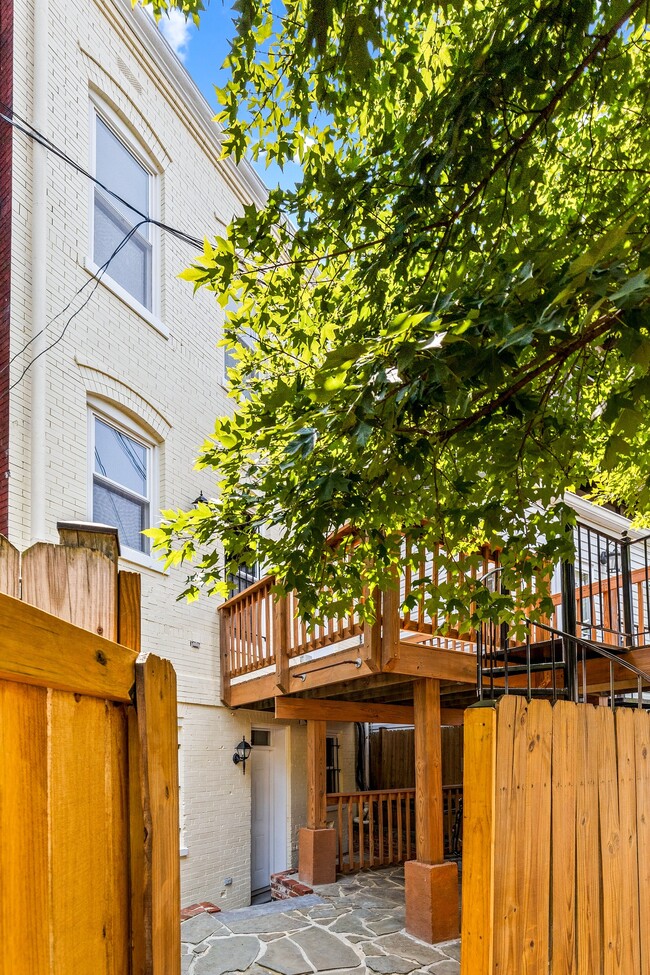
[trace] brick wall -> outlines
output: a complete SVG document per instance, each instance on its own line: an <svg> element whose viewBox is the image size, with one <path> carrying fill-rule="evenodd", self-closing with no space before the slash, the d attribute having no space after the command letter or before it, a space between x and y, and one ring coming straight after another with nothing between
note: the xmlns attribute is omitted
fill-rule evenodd
<svg viewBox="0 0 650 975"><path fill-rule="evenodd" d="M159 507L187 507L201 491L209 497L215 485L192 469L199 447L212 428L216 415L231 409L223 382L222 313L214 296L203 291L194 296L191 286L176 277L194 256L193 248L165 234L160 245L160 314L162 332L102 282L47 356L46 521L48 538L57 541L56 521L89 518L88 397L107 402L143 427L157 444ZM90 163L90 103L97 97L155 164L161 219L198 237L216 235L254 194L254 180L219 160L219 143L208 109L185 99L182 80L167 69L164 50L141 11L132 12L130 0L62 0L50 4L49 89L46 135L85 167ZM183 719L185 834L186 855L181 860L182 904L207 900L230 908L250 902L250 831L250 780L232 765L232 747L250 727L250 712L228 712L219 703L219 644L217 602L205 598L191 605L175 601L187 575L184 569L163 572L160 562L122 559L123 567L142 573L143 649L172 659L177 674L180 715ZM90 185L62 160L48 156L47 204L48 218L46 298L49 340L59 337L70 315L51 321L88 281ZM11 288L11 346L17 350L29 339L31 323L30 263L32 194L31 177L32 146L22 134L14 135ZM22 550L30 544L30 371L11 396L9 536ZM15 0L14 102L17 113L32 118L32 25L35 0ZM11 373L15 381L29 357L19 356Z"/></svg>
<svg viewBox="0 0 650 975"><path fill-rule="evenodd" d="M9 373L8 364L10 353L11 247L12 201L12 128L0 119L0 534L8 534L9 466ZM13 98L13 0L0 0L0 101L3 106L12 106Z"/></svg>

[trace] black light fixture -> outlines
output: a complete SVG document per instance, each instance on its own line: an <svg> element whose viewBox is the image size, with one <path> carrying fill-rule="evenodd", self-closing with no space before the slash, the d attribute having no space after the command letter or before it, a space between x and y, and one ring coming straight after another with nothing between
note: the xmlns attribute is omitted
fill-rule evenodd
<svg viewBox="0 0 650 975"><path fill-rule="evenodd" d="M204 496L202 490L201 490L198 496L192 503L193 507L197 507L201 503L205 504L208 503L208 499Z"/></svg>
<svg viewBox="0 0 650 975"><path fill-rule="evenodd" d="M236 745L235 752L233 755L233 763L237 765L242 762L242 771L245 776L245 768L246 762L250 756L252 748L251 744L247 742L244 735L240 743Z"/></svg>

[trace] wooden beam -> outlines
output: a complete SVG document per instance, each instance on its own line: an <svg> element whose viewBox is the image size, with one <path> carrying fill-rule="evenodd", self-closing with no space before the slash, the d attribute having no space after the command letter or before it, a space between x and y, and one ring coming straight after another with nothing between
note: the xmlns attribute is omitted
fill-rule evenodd
<svg viewBox="0 0 650 975"><path fill-rule="evenodd" d="M326 818L326 722L322 720L308 720L307 725L307 827L311 829L324 829Z"/></svg>
<svg viewBox="0 0 650 975"><path fill-rule="evenodd" d="M129 703L131 690L135 677L134 665L138 653L4 594L0 594L0 678ZM63 645L68 649L64 655L60 650ZM29 642L24 639L25 632L30 635Z"/></svg>
<svg viewBox="0 0 650 975"><path fill-rule="evenodd" d="M422 863L442 863L444 859L442 769L440 685L438 680L422 679L414 682L415 750L415 777L416 859Z"/></svg>
<svg viewBox="0 0 650 975"><path fill-rule="evenodd" d="M275 699L275 717L279 719L293 719L381 723L414 725L414 707L388 704L377 702L373 703L361 700L347 701L281 697ZM442 726L461 726L464 722L464 713L462 709L441 708L440 713Z"/></svg>
<svg viewBox="0 0 650 975"><path fill-rule="evenodd" d="M413 725L413 707L328 700L311 700L302 698L275 698L275 718L281 718L352 722L380 722Z"/></svg>
<svg viewBox="0 0 650 975"><path fill-rule="evenodd" d="M476 684L477 674L477 664L475 654L437 648L417 646L401 640L399 657L388 662L384 667L385 672L409 675L417 677L449 680L472 684Z"/></svg>
<svg viewBox="0 0 650 975"><path fill-rule="evenodd" d="M369 676L373 672L362 659L360 667L356 663L359 659L358 647L352 647L292 668L290 675L289 692L293 693L327 685L344 680L354 680ZM262 677L231 684L231 706L236 707L280 696L275 672ZM305 674L305 680L295 677L296 673Z"/></svg>

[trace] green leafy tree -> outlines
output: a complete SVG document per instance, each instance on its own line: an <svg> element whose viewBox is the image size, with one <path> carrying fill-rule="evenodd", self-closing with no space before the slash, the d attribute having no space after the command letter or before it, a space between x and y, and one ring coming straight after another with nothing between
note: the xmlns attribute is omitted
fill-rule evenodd
<svg viewBox="0 0 650 975"><path fill-rule="evenodd" d="M268 0L238 0L238 26L228 61L231 76L221 95L226 154L302 164L303 179L293 190L273 189L263 210L248 205L224 238L209 243L184 276L228 306L227 340L237 348L238 364L230 373L236 412L218 419L198 462L216 475L215 499L191 512L166 512L155 541L171 562L195 559L188 590L227 590L226 573L242 557L261 559L286 587L298 589L304 614L363 603L364 584L385 583L401 553L401 531L408 528L418 550L442 541L448 565L468 570L482 542L503 548L505 565L528 579L567 550L570 514L563 492L589 484L600 499L616 499L642 519L650 509L650 340L648 311L650 302L650 112L648 3L568 0L452 0L436 3L413 0L286 0L281 18ZM456 581L437 593L421 589L433 610L466 613L473 585ZM348 524L355 529L336 546L327 542ZM252 349L238 340L252 331L257 339Z"/></svg>

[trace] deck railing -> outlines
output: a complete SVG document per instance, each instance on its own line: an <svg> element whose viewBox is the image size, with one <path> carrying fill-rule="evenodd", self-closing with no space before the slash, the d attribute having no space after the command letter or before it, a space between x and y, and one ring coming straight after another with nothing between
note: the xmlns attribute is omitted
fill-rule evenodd
<svg viewBox="0 0 650 975"><path fill-rule="evenodd" d="M342 873L348 873L356 870L398 864L415 856L415 789L402 789L348 793L334 793L327 796L328 817L333 817L333 824L337 834L337 870Z"/></svg>
<svg viewBox="0 0 650 975"><path fill-rule="evenodd" d="M366 868L377 868L401 863L416 857L415 816L415 788L327 794L327 815L337 834L337 870L343 874ZM463 790L461 785L443 786L443 834L445 857L460 855L460 836L459 832Z"/></svg>

